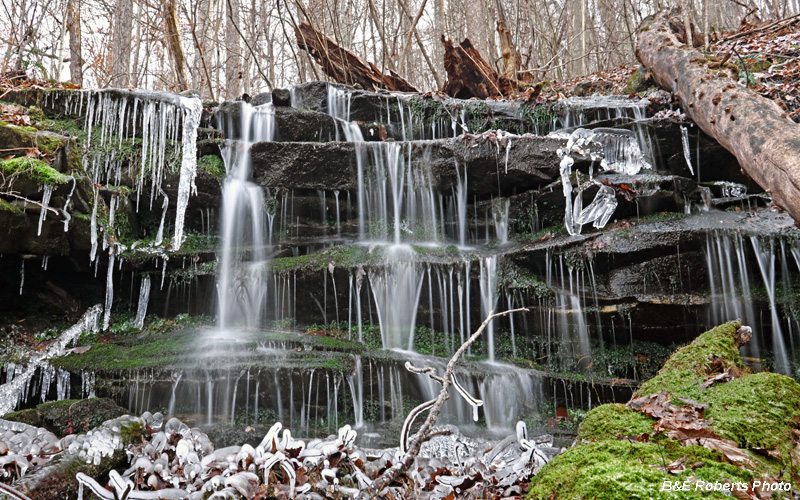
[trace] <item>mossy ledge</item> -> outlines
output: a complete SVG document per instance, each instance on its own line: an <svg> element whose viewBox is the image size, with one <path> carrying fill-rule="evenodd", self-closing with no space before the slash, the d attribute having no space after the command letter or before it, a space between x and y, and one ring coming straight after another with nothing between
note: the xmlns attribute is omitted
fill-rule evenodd
<svg viewBox="0 0 800 500"><path fill-rule="evenodd" d="M52 186L68 182L68 177L42 161L34 158L20 157L7 160L0 161L0 170L6 174L16 174L23 175L41 184L47 184Z"/></svg>
<svg viewBox="0 0 800 500"><path fill-rule="evenodd" d="M636 440L643 434L652 434L656 420L620 404L605 404L590 411L580 427L577 444L546 465L531 481L528 498L566 500L592 498L614 499L723 498L721 493L659 491L663 481L718 481L745 482L764 477L776 478L797 485L800 481L800 465L793 447L799 444L794 436L800 426L800 384L788 377L773 373L750 374L743 366L736 343L741 322L733 321L719 326L699 336L694 342L675 351L656 376L642 385L634 397L668 391L672 398L687 397L709 405L704 418L712 420L711 430L722 438L733 441L748 454L753 467L741 467L728 462L721 453L696 445L684 446L662 434L650 436L648 440ZM745 371L740 378L701 389L702 383L714 372L733 366ZM679 460L685 469L676 474L660 469ZM790 498L786 492L777 493L773 498Z"/></svg>

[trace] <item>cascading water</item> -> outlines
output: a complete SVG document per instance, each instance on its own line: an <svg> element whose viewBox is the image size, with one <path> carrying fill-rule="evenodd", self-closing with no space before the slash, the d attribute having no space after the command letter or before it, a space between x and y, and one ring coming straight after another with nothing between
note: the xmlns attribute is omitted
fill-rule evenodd
<svg viewBox="0 0 800 500"><path fill-rule="evenodd" d="M227 172L223 188L223 200L221 224L221 251L219 259L218 300L218 324L223 329L233 326L255 327L264 322L269 280L267 265L269 250L265 236L265 202L262 188L251 181L252 172L250 149L254 142L272 141L275 130L274 110L270 102L257 107L243 102L239 106L238 127L233 122L234 116L219 116L230 141L221 149Z"/></svg>

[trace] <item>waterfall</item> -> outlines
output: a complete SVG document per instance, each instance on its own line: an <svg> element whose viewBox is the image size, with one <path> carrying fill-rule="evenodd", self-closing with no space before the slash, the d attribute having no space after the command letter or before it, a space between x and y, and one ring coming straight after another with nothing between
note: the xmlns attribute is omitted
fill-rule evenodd
<svg viewBox="0 0 800 500"><path fill-rule="evenodd" d="M234 325L250 327L258 326L264 319L264 308L268 298L267 259L269 252L265 238L265 200L261 187L251 181L252 172L250 149L253 143L272 140L275 132L274 106L270 103L255 107L243 102L239 105L239 137L227 142L221 150L227 173L223 188L223 201L220 233L222 245L219 261L218 294L218 325L224 329ZM233 123L234 116L219 116L228 137L233 136L237 126Z"/></svg>
<svg viewBox="0 0 800 500"><path fill-rule="evenodd" d="M369 278L380 326L383 347L387 349L394 348L412 350L413 346L417 312L422 288L424 273L421 267L415 262L413 249L404 245L393 245L387 249L385 268L370 272Z"/></svg>

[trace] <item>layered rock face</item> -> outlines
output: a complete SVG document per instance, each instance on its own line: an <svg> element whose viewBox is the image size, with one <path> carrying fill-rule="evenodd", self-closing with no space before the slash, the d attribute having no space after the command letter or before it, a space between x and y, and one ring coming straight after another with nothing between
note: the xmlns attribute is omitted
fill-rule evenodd
<svg viewBox="0 0 800 500"><path fill-rule="evenodd" d="M201 369L184 360L189 348L166 349L163 364L148 354L140 364L107 366L87 352L57 366L72 374L73 394L79 394L80 374L85 368L105 375L108 394L142 412L148 394L179 407L191 399L175 387L209 398L197 412L234 420L237 399L252 414L252 393L260 394L260 402L290 413L287 394L266 394L267 377L298 388L306 426L312 394L333 394L318 375L332 372L343 411L355 416L361 403L354 374L370 373L361 387L382 402L361 411L385 418L403 415L403 394L390 397L390 384L413 388L415 383L396 374L403 364L378 349L406 349L439 356L453 351L490 310L526 306L531 310L494 321L490 334L472 353L478 359L514 361L521 368L541 370L535 391L528 370L515 387L525 397L578 408L629 396L630 390L610 385L613 379L641 380L655 371L672 345L687 342L717 323L738 318L754 328L753 341L744 349L748 362L791 374L796 356L795 284L800 270L797 229L741 171L733 157L670 109L662 94L641 98L574 98L543 105L437 99L359 91L321 82L296 86L289 95L260 96L261 103L206 103L196 132L197 169L183 219L185 237L178 250L174 240L182 191L183 116L152 106L148 96L109 93L100 122L87 114L99 104L89 93L30 91L4 97L44 111L37 125L59 135L0 126L16 147L39 147L43 164L3 165L15 175L13 191L29 201L0 194L4 310L74 317L95 302L107 306L106 331L119 331L184 313L216 316L223 262L220 232L226 185L238 155L247 154L251 171L246 179L262 192L263 238L239 245L233 263L253 263L262 309L250 327L262 330L293 328L354 341L341 348L312 346L308 359L274 361L290 371L238 372L252 367L233 354L228 363ZM241 150L244 113L269 114L271 141L255 134ZM487 393L492 371L479 363L464 374L475 391ZM244 296L255 289L249 271L230 273L232 286ZM247 357L275 339L248 339ZM109 359L135 356L124 341ZM491 413L487 418L506 425L516 417ZM405 391L414 401L428 395L423 388ZM125 370L135 370L140 385L131 386ZM302 341L288 347L307 349Z"/></svg>

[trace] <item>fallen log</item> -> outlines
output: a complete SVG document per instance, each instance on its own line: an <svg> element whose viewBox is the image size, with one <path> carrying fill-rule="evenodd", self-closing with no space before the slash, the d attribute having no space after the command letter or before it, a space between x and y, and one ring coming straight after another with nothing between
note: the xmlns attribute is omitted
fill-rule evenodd
<svg viewBox="0 0 800 500"><path fill-rule="evenodd" d="M448 95L452 97L467 99L474 97L481 99L497 96L507 96L520 90L520 84L516 80L500 74L491 67L483 58L467 37L457 46L443 36L442 41L444 48L444 64L448 78L443 90Z"/></svg>
<svg viewBox="0 0 800 500"><path fill-rule="evenodd" d="M649 71L658 85L677 95L686 114L707 134L715 139L726 149L736 156L742 169L770 194L775 203L787 211L796 221L800 221L800 125L794 123L775 101L761 96L738 82L739 70L730 64L711 61L700 52L682 44L680 40L686 40L683 25L675 11L662 11L640 30L636 53L639 60Z"/></svg>
<svg viewBox="0 0 800 500"><path fill-rule="evenodd" d="M395 72L390 70L388 74L384 74L375 64L363 60L353 53L345 49L319 31L307 22L302 22L295 29L296 41L300 49L307 51L322 68L325 74L337 82L352 85L359 84L363 89L376 91L380 89L403 92L418 92L418 90Z"/></svg>

